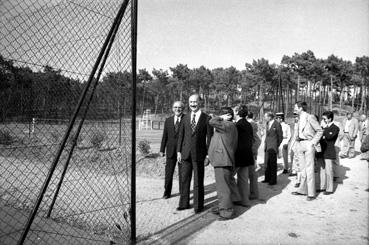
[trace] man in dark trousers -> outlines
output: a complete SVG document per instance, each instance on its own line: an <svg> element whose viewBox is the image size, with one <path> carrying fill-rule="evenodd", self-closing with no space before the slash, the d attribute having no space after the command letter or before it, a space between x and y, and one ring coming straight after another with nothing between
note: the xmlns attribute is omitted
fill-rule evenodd
<svg viewBox="0 0 369 245"><path fill-rule="evenodd" d="M274 114L268 111L265 115L266 123L267 121L266 128L265 146L264 149L265 155L264 162L266 166L265 175L265 179L261 182L271 185L275 185L277 182L277 155L279 147L283 139L283 134L281 125L274 119Z"/></svg>
<svg viewBox="0 0 369 245"><path fill-rule="evenodd" d="M165 120L163 135L160 150L160 155L162 156L166 155L165 177L164 192L163 198L167 199L171 197L172 184L173 180L173 175L175 168L177 160L177 152L178 134L180 126L181 121L183 116L183 104L180 100L173 103L173 111L174 115L170 117ZM178 173L179 181L179 187L180 185L180 173Z"/></svg>
<svg viewBox="0 0 369 245"><path fill-rule="evenodd" d="M177 210L189 209L190 186L192 175L192 169L194 173L194 210L196 214L204 210L204 162L207 157L207 153L211 138L213 134L213 129L209 124L210 117L200 110L200 97L197 93L189 97L189 106L191 112L183 117L179 132L177 150L177 160L179 163L179 167L181 174L181 185L179 205Z"/></svg>

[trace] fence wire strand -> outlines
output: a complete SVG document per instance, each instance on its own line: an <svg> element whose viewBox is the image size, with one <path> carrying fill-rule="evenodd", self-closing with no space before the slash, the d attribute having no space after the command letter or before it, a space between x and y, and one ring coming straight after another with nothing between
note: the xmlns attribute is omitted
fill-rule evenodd
<svg viewBox="0 0 369 245"><path fill-rule="evenodd" d="M124 1L120 0L103 0L99 1L83 0L6 0L0 2L0 217L0 244L17 244L33 209L42 186L46 178L84 87L117 13ZM122 244L128 243L131 238L131 142L132 89L131 36L131 0L128 4L89 107L79 135L76 138L79 121L83 120L83 112L87 107L87 101L83 103L61 156L26 238L25 244L99 244L108 242ZM70 161L57 196L55 195L69 154L71 154ZM50 205L55 196L55 204ZM92 90L87 91L88 98Z"/></svg>

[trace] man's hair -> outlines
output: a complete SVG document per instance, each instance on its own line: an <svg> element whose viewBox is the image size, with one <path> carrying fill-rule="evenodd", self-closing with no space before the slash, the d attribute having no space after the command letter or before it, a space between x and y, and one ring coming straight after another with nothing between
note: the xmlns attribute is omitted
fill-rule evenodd
<svg viewBox="0 0 369 245"><path fill-rule="evenodd" d="M325 111L325 113L324 111L322 115L328 117L326 118L331 119L332 122L334 118L334 113L331 111Z"/></svg>
<svg viewBox="0 0 369 245"><path fill-rule="evenodd" d="M266 112L266 115L272 119L274 119L275 116L273 112Z"/></svg>
<svg viewBox="0 0 369 245"><path fill-rule="evenodd" d="M220 115L231 114L232 116L231 120L233 120L234 117L234 113L231 107L222 107L219 113Z"/></svg>
<svg viewBox="0 0 369 245"><path fill-rule="evenodd" d="M191 94L188 98L192 97L193 96L197 96L199 101L201 102L202 100L201 96L199 95L201 94L195 93L193 94Z"/></svg>
<svg viewBox="0 0 369 245"><path fill-rule="evenodd" d="M304 112L305 111L306 113L307 109L307 103L304 101L297 101L295 104L299 107L297 108L302 108Z"/></svg>
<svg viewBox="0 0 369 245"><path fill-rule="evenodd" d="M240 105L238 111L238 115L242 118L246 118L247 115L248 117L248 110L246 105Z"/></svg>
<svg viewBox="0 0 369 245"><path fill-rule="evenodd" d="M249 111L247 116L248 118L253 119L254 115L253 112Z"/></svg>
<svg viewBox="0 0 369 245"><path fill-rule="evenodd" d="M172 105L173 106L175 105L173 104L179 103L183 109L184 105L185 104L181 101L174 101Z"/></svg>

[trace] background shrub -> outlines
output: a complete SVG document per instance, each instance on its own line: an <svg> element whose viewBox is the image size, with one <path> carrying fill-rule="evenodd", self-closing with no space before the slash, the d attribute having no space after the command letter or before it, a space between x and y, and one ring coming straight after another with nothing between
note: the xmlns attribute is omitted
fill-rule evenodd
<svg viewBox="0 0 369 245"><path fill-rule="evenodd" d="M105 134L99 131L95 131L97 132L94 132L91 138L91 142L92 146L96 148L100 148L102 146L103 142L105 139Z"/></svg>
<svg viewBox="0 0 369 245"><path fill-rule="evenodd" d="M14 137L11 135L10 131L6 130L1 130L0 128L0 144L6 145L10 145L14 143L15 141Z"/></svg>
<svg viewBox="0 0 369 245"><path fill-rule="evenodd" d="M151 149L150 142L148 140L144 139L145 140L142 140L138 142L138 146L137 146L140 153L145 156L149 154Z"/></svg>

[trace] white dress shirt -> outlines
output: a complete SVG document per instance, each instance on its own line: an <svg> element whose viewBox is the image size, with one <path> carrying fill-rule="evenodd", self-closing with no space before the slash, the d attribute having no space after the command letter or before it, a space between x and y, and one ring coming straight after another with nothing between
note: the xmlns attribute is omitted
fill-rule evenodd
<svg viewBox="0 0 369 245"><path fill-rule="evenodd" d="M283 122L281 122L281 124L283 135L283 143L286 144L288 143L291 137L291 131L290 127L287 123Z"/></svg>
<svg viewBox="0 0 369 245"><path fill-rule="evenodd" d="M190 121L192 124L193 116L195 113L195 118L196 126L198 122L201 114L201 110L198 110L196 113L192 112L191 113L191 121Z"/></svg>
<svg viewBox="0 0 369 245"><path fill-rule="evenodd" d="M176 123L178 118L178 122L181 122L181 116L178 116L174 115L174 126Z"/></svg>

